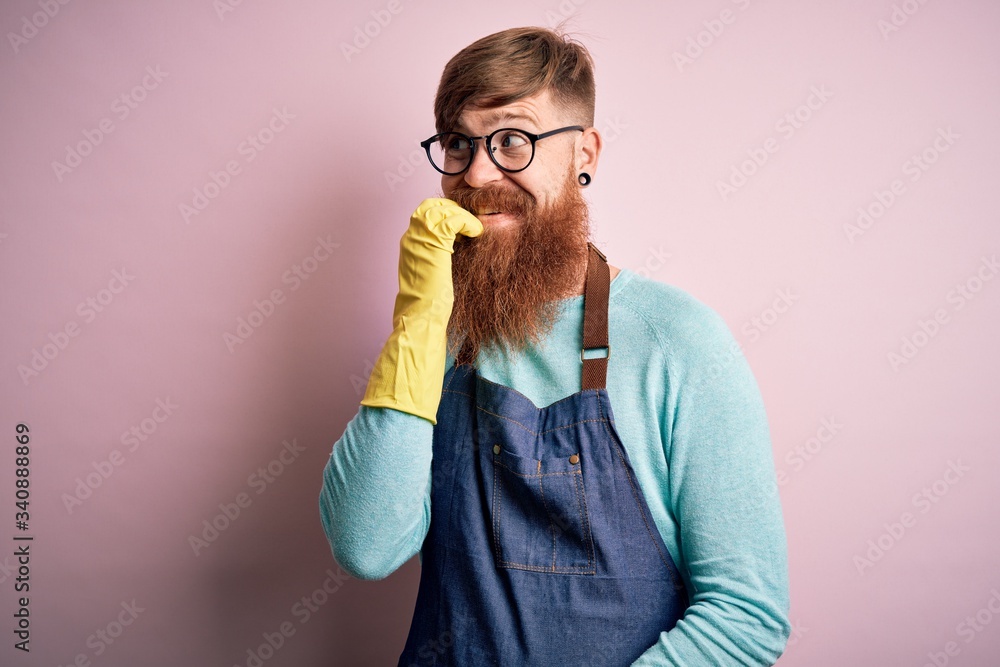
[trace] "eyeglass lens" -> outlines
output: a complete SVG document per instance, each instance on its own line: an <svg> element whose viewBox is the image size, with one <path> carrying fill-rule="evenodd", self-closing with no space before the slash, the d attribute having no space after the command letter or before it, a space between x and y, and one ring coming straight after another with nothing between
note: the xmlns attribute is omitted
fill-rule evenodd
<svg viewBox="0 0 1000 667"><path fill-rule="evenodd" d="M532 158L533 148L531 140L523 132L505 129L494 134L491 138L488 149L498 163L505 169L517 170L525 168ZM447 173L457 173L462 171L470 164L472 156L472 146L468 137L458 133L446 133L430 144L430 157L436 167Z"/></svg>

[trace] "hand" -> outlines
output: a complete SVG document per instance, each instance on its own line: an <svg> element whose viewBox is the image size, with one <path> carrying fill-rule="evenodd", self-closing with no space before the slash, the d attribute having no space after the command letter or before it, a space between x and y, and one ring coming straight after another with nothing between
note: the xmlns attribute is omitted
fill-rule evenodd
<svg viewBox="0 0 1000 667"><path fill-rule="evenodd" d="M423 417L436 424L436 414L441 395L447 344L447 327L454 300L451 268L454 240L458 234L474 237L483 233L483 225L474 215L450 199L430 198L424 200L412 214L409 226L400 241L399 272L399 291L396 298L393 316L393 331L374 366L362 404L374 407L389 407Z"/></svg>
<svg viewBox="0 0 1000 667"><path fill-rule="evenodd" d="M459 233L471 237L476 237L483 233L483 225L477 217L450 199L440 198L428 198L423 201L412 214L409 228L403 238L401 243L412 244L423 243L452 253L454 240Z"/></svg>

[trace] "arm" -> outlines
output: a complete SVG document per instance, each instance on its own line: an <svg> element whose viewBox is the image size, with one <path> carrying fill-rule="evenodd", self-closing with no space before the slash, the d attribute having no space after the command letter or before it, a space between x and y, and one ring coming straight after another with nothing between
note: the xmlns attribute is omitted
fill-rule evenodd
<svg viewBox="0 0 1000 667"><path fill-rule="evenodd" d="M347 425L342 436L334 445L324 469L319 504L321 522L335 559L346 572L359 579L382 580L419 553L429 528L433 424L425 418L395 409L361 405L357 414ZM453 364L453 356L446 354L446 369Z"/></svg>
<svg viewBox="0 0 1000 667"><path fill-rule="evenodd" d="M448 357L446 329L453 301L451 258L456 234L478 236L484 229L477 218L448 199L430 198L418 205L400 242L399 287L393 314L393 330L373 368L358 414L350 421L324 468L323 484L319 500L321 520L335 559L352 575L365 579L385 578L417 553L426 535L430 519L430 485L433 432Z"/></svg>
<svg viewBox="0 0 1000 667"><path fill-rule="evenodd" d="M419 551L429 526L430 504L431 453L433 426L427 419L390 408L375 408L362 405L357 414L348 424L342 437L335 444L323 472L323 482L319 500L321 521L335 559L350 575L363 579L381 579L392 573Z"/></svg>
<svg viewBox="0 0 1000 667"><path fill-rule="evenodd" d="M670 387L664 417L669 439L666 451L669 468L668 492L679 524L682 558L686 569L691 605L681 620L632 665L638 666L669 665L772 665L783 652L790 631L786 536L777 489L767 418L759 388L747 362L722 318L700 303L666 343Z"/></svg>

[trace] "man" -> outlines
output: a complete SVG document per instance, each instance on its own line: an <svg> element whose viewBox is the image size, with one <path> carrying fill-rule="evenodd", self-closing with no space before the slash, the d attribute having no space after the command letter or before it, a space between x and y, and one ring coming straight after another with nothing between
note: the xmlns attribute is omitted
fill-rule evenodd
<svg viewBox="0 0 1000 667"><path fill-rule="evenodd" d="M362 405L331 452L319 501L323 526L337 562L355 577L382 579L418 553L422 569L414 617L399 665L766 665L778 660L790 632L786 545L764 406L755 379L721 316L683 291L611 266L590 243L586 203L579 192L594 179L603 142L594 125L593 62L583 46L545 29L521 28L489 35L460 51L444 69L435 101L436 134L423 142L432 166L441 172L443 196L420 203L401 242L394 330L377 360Z"/></svg>

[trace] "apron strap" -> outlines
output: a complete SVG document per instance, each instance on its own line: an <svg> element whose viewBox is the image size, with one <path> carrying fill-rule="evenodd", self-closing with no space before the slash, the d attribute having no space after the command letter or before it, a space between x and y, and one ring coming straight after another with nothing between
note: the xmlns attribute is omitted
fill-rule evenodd
<svg viewBox="0 0 1000 667"><path fill-rule="evenodd" d="M605 387L608 361L610 357L610 349L608 335L608 307L610 284L610 271L605 255L588 241L588 261L584 292L583 348L581 352L582 367L582 389L599 389ZM468 345L462 344L456 358L456 365L473 363ZM585 350L607 348L607 356L588 358L584 356Z"/></svg>
<svg viewBox="0 0 1000 667"><path fill-rule="evenodd" d="M582 390L605 388L608 362L611 353L608 334L608 308L610 285L610 271L605 255L588 241L589 253L584 295L583 349L581 351L582 369ZM587 357L583 354L588 350L606 348L607 355L598 357Z"/></svg>

